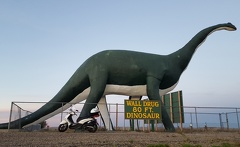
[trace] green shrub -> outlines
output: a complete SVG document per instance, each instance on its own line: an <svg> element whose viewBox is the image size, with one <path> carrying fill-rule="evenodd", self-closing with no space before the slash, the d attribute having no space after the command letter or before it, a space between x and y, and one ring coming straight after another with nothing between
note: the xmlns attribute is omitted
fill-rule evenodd
<svg viewBox="0 0 240 147"><path fill-rule="evenodd" d="M203 147L200 145L195 145L187 144L183 144L182 147Z"/></svg>

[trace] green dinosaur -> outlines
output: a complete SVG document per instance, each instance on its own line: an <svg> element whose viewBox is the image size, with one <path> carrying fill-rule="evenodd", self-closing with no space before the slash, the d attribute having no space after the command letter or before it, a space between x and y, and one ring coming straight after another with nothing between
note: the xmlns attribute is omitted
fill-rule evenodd
<svg viewBox="0 0 240 147"><path fill-rule="evenodd" d="M198 46L203 43L207 36L213 32L219 30L226 30L231 31L236 30L236 27L230 23L223 23L225 24L220 24L209 27L202 30L198 33L183 47L175 52L168 55L160 55L124 50L108 50L100 52L92 56L82 64L63 87L49 102L33 113L11 123L11 127L13 127L21 121L21 125L22 127L41 122L61 112L69 107L69 104L64 104L63 109L61 102L67 102L76 103L86 99L85 104L81 112L80 117L84 117L88 116L91 109L94 108L103 96L109 94L118 94L132 96L147 96L151 100L160 100L160 96L172 90L177 84L181 75L186 68ZM162 106L162 121L166 130L170 131L174 131L175 129L163 105ZM0 128L7 128L7 123L3 124L0 124Z"/></svg>

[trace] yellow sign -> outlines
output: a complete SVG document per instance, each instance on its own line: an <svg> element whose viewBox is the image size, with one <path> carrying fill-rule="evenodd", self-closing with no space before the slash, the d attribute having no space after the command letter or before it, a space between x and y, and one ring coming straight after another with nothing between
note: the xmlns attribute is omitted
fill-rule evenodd
<svg viewBox="0 0 240 147"><path fill-rule="evenodd" d="M125 119L161 119L161 108L160 101L150 100L125 100Z"/></svg>

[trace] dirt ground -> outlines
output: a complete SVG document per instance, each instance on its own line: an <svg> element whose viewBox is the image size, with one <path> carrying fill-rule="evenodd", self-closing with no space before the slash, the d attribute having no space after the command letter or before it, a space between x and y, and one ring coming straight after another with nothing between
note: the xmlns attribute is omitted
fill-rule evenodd
<svg viewBox="0 0 240 147"><path fill-rule="evenodd" d="M240 132L236 131L227 131L223 132L217 131L188 132L176 132L172 133L166 132L152 132L120 131L98 131L95 133L81 132L77 132L69 131L61 133L57 131L52 131L28 132L10 131L4 130L6 131L0 131L0 146L9 147L19 146L30 147L75 147L79 146L98 147L98 146L105 147L159 147L163 146L176 147L218 147L240 147Z"/></svg>

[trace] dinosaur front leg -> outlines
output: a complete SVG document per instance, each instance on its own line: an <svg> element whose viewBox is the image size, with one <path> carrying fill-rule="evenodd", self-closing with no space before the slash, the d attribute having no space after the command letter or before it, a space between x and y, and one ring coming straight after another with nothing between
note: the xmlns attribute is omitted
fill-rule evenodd
<svg viewBox="0 0 240 147"><path fill-rule="evenodd" d="M161 104L162 120L162 122L164 126L167 131L175 131L175 129L171 120L162 102L159 94L159 90L160 80L156 79L158 78L151 77L147 77L147 94L150 100L160 100Z"/></svg>
<svg viewBox="0 0 240 147"><path fill-rule="evenodd" d="M103 75L97 77L94 73L94 75L89 76L90 82L90 92L83 107L80 115L79 118L84 117L88 117L90 114L91 109L96 107L101 98L102 98L106 85L107 76L103 76L108 74L101 74ZM94 72L99 74L101 75L99 72Z"/></svg>

